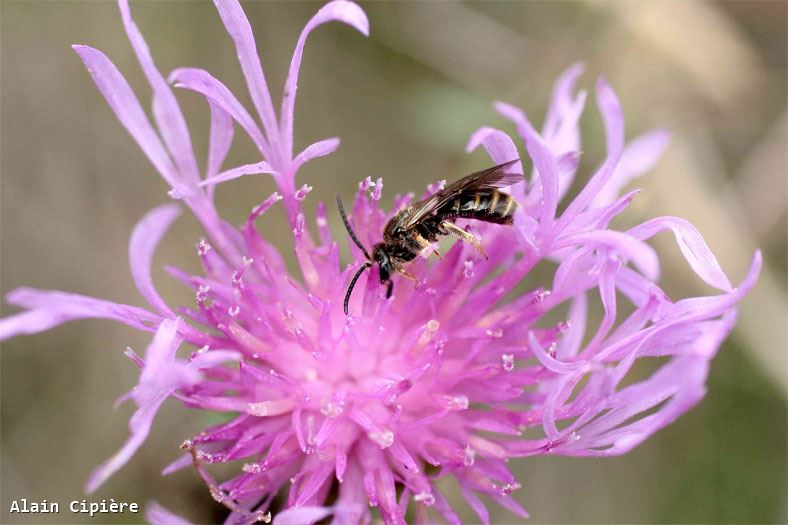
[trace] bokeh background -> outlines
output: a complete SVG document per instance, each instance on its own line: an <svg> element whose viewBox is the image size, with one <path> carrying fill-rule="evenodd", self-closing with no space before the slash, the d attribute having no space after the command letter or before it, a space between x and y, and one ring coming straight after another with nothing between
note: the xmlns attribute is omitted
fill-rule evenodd
<svg viewBox="0 0 788 525"><path fill-rule="evenodd" d="M582 87L592 88L595 77L604 73L623 100L629 138L659 125L672 130L673 140L664 160L638 185L646 189L626 214L623 226L657 215L680 215L695 223L734 282L740 280L756 246L764 251L766 264L757 287L742 304L739 324L712 364L708 395L700 406L626 456L611 459L531 458L515 463L523 488L516 495L538 523L778 523L786 522L786 177L786 2L606 2L364 3L372 27L369 40L340 24L321 27L309 40L303 63L296 117L297 146L335 135L343 139L339 152L306 166L301 178L316 187L309 201L330 200L337 188L348 196L363 176L384 177L386 204L394 193L419 189L435 179L453 179L488 163L483 154L465 155L466 137L480 125L492 124L514 132L490 107L494 99L522 105L535 122L541 122L555 77L576 60L589 64ZM128 271L127 241L134 224L151 208L167 201L166 187L106 105L69 45L82 42L106 51L147 106L151 94L129 47L114 2L0 2L2 225L2 292L23 285L66 290L141 305ZM1 523L130 522L143 514L89 518L67 512L68 501L81 498L86 475L121 446L133 406L112 410L112 401L135 384L138 371L122 354L127 345L143 351L149 337L111 322L84 321L2 344ZM157 501L198 522L218 521L223 514L190 469L162 479L160 469L179 454L177 446L209 421L170 400L159 415L149 440L130 463L90 500ZM162 72L181 66L199 66L211 71L251 107L230 40L209 2L150 2L133 4L133 11ZM245 3L271 87L277 97L298 34L318 3ZM234 224L274 188L265 175L224 184L217 192L220 211ZM670 235L655 240L664 264L663 285L673 298L708 292L691 273ZM197 269L194 245L200 234L194 220L183 217L163 241L155 260ZM599 117L590 97L584 120L582 175L587 176L604 152ZM200 159L206 153L208 110L198 95L179 93ZM9 515L12 499L60 501L60 515ZM193 298L161 271L155 274L163 296L176 304ZM250 142L240 137L225 167L257 160ZM275 220L266 229L280 247L289 246L289 233ZM514 516L494 508L496 523L512 523ZM475 522L469 508L462 508L464 520Z"/></svg>

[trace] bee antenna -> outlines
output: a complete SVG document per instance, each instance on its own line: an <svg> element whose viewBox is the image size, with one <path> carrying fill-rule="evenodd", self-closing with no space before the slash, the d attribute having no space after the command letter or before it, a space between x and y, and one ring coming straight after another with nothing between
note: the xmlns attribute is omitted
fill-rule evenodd
<svg viewBox="0 0 788 525"><path fill-rule="evenodd" d="M361 275L364 270L372 266L371 262L367 261L361 266L355 274L350 283L344 299L344 312L347 316L349 312L349 302L351 295L352 291Z"/></svg>
<svg viewBox="0 0 788 525"><path fill-rule="evenodd" d="M345 211L341 197L337 193L336 200L339 211L345 226L350 236L353 241L359 248L364 254L368 260L372 260L371 259L370 255L357 237L350 224ZM346 297L345 306L345 313L347 313L347 299ZM352 283L355 284L355 281L358 277L358 273ZM352 290L352 284L351 287Z"/></svg>

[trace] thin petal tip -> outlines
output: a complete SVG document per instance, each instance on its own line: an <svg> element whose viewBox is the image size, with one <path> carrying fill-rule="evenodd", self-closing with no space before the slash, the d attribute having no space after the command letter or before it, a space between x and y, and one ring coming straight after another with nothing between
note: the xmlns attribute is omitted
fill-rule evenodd
<svg viewBox="0 0 788 525"><path fill-rule="evenodd" d="M481 127L472 133L465 147L466 154L473 151L483 142L485 138L493 132L493 129L488 127Z"/></svg>
<svg viewBox="0 0 788 525"><path fill-rule="evenodd" d="M369 37L369 22L365 12L358 4L348 0L333 0L321 9L331 10L333 17L353 27L366 36Z"/></svg>

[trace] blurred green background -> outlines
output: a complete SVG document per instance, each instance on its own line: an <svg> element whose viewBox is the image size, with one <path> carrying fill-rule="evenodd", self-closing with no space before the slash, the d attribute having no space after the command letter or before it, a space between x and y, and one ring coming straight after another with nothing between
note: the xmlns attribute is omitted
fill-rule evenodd
<svg viewBox="0 0 788 525"><path fill-rule="evenodd" d="M296 108L296 147L332 136L343 138L339 152L306 166L300 180L315 185L309 201L330 200L337 189L349 195L363 176L384 177L386 205L395 192L418 190L435 179L452 179L489 163L481 153L466 156L463 145L474 128L490 124L514 132L490 107L494 99L521 105L536 122L541 122L555 77L577 59L589 64L581 86L592 90L595 77L604 73L623 100L629 138L659 125L674 133L667 156L638 186L647 189L626 214L625 225L658 215L684 216L699 228L733 281L739 282L756 246L764 250L766 263L758 285L742 304L739 324L713 363L707 396L700 406L626 456L608 459L534 458L513 462L523 489L516 494L537 523L785 523L786 517L786 198L786 2L607 2L363 3L372 27L368 41L340 23L322 27L311 36L305 53ZM166 187L104 102L69 45L82 42L103 50L122 71L146 107L151 95L126 39L114 2L0 2L2 226L2 293L21 285L60 289L142 305L127 268L127 241L134 224L151 208L167 201ZM110 322L84 321L2 344L1 523L142 522L142 514L89 518L67 512L68 501L80 498L87 473L122 446L132 406L112 410L112 401L135 384L138 371L122 354L127 345L142 352L149 337ZM190 469L162 479L160 469L179 455L178 444L207 424L204 416L170 401L159 414L150 437L134 459L90 499L145 502L154 499L198 522L217 521L224 515ZM203 66L223 81L251 108L231 43L210 2L146 2L133 4L133 13L163 73L180 66ZM274 97L278 99L297 36L319 3L245 3ZM264 175L228 183L217 189L218 208L234 224L274 188ZM662 235L655 243L663 261L663 285L673 298L709 292L691 273L670 236ZM194 244L201 234L192 218L183 217L162 243L155 260L197 269ZM198 95L179 93L199 157L205 159L209 111ZM592 97L585 115L581 181L601 158L604 146ZM60 501L59 516L8 514L12 499ZM191 303L193 296L158 270L156 280L170 304ZM249 141L239 132L226 167L258 160ZM272 221L269 235L286 250L289 231ZM514 516L494 508L495 523L512 523ZM469 508L461 507L464 520L475 522Z"/></svg>

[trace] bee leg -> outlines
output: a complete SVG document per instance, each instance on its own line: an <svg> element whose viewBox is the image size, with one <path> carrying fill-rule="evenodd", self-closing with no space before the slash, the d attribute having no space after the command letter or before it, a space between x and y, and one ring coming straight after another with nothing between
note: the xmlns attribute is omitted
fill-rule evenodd
<svg viewBox="0 0 788 525"><path fill-rule="evenodd" d="M429 250L429 254L424 257L428 259L430 255L436 255L439 259L443 260L443 257L439 251L434 247L435 245L436 238L426 238L420 234L416 233L415 239L419 246L420 253L428 250L428 248L433 247Z"/></svg>
<svg viewBox="0 0 788 525"><path fill-rule="evenodd" d="M482 255L487 259L489 258L484 247L475 236L452 223L447 221L441 222L441 225L450 234L454 235L464 241L469 243Z"/></svg>
<svg viewBox="0 0 788 525"><path fill-rule="evenodd" d="M417 282L418 280L416 276L400 268L395 271L412 280Z"/></svg>

